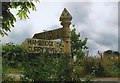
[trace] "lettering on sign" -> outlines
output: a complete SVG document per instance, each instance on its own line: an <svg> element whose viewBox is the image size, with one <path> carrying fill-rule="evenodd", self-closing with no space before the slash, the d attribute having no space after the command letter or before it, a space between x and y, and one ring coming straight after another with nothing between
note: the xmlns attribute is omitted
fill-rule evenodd
<svg viewBox="0 0 120 83"><path fill-rule="evenodd" d="M44 39L48 40L59 39L63 38L63 34L64 36L63 32L63 28L59 28L59 29L49 31L35 34L33 37L33 38L38 39Z"/></svg>
<svg viewBox="0 0 120 83"><path fill-rule="evenodd" d="M64 45L63 47L63 43L56 41L49 40L37 39L26 39L22 44L23 48L24 46L26 50L30 53L44 53L46 51L50 53L63 53L64 50L63 49Z"/></svg>

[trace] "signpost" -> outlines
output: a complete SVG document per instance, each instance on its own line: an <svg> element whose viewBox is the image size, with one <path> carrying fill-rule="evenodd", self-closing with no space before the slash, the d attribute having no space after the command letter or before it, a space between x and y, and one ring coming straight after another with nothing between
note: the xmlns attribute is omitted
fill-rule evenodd
<svg viewBox="0 0 120 83"><path fill-rule="evenodd" d="M71 22L70 21L72 20L72 16L70 14L67 10L65 7L61 15L59 20L61 21L61 26L62 24L64 31L63 29L64 37L63 39L65 40L63 40L64 44L64 53L66 54L70 54L71 52L71 46L70 42L71 44L70 39L71 36L70 31L70 26Z"/></svg>
<svg viewBox="0 0 120 83"><path fill-rule="evenodd" d="M22 45L28 52L29 53L42 53L46 51L48 51L50 53L61 53L70 54L71 52L70 37L70 29L69 27L71 23L70 21L72 20L72 17L69 12L68 12L66 8L65 7L61 15L59 20L61 21L61 25L64 27L61 28L49 31L40 33L36 33L33 37L32 39L26 39L22 44ZM63 43L57 42L52 40L58 39L62 39L61 38L63 39Z"/></svg>
<svg viewBox="0 0 120 83"><path fill-rule="evenodd" d="M58 28L60 29L57 29L45 32L35 34L33 37L34 38L39 39L43 39L50 40L59 39L63 38L64 34L63 33L63 28Z"/></svg>
<svg viewBox="0 0 120 83"><path fill-rule="evenodd" d="M29 39L31 38L27 39L22 43L23 48L24 46L25 48L27 51L27 52L32 53L43 53L47 51L49 53L64 53L63 47L64 49L64 47L62 42L59 42L50 40L36 39Z"/></svg>

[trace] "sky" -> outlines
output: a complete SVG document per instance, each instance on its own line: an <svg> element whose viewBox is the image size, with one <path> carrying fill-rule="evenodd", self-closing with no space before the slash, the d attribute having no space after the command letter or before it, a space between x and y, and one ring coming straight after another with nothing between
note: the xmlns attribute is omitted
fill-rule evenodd
<svg viewBox="0 0 120 83"><path fill-rule="evenodd" d="M88 38L88 42L87 44L89 48L90 53L93 55L97 54L97 51L101 51L102 52L108 50L113 50L117 51L118 49L118 3L116 2L90 2L92 1L84 2L47 2L47 1L45 2L35 3L36 9L36 11L30 11L32 12L28 15L30 19L26 19L20 20L16 15L17 21L15 24L15 27L11 29L11 32L8 32L8 36L3 37L2 40L3 43L12 42L13 42L16 44L20 44L27 38L32 38L35 33L43 32L43 30L47 30L47 31L60 28L62 27L60 24L59 18L64 8L66 8L72 16L73 17L71 27L70 25L70 29L73 29L72 25L75 25L75 27L74 27L77 31L78 34L80 31L81 39L84 40L84 38ZM17 11L17 9L11 9L12 13L15 15Z"/></svg>

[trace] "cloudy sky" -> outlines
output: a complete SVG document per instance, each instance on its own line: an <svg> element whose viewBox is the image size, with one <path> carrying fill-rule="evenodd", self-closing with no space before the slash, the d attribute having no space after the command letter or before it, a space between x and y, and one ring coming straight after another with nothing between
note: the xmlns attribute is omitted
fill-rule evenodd
<svg viewBox="0 0 120 83"><path fill-rule="evenodd" d="M116 2L92 2L88 1L90 2L45 2L35 3L37 11L31 11L30 15L29 13L29 18L31 19L27 19L19 20L19 18L17 18L17 21L14 28L12 28L11 32L7 33L9 34L9 36L5 36L2 40L3 43L9 42L13 42L16 44L21 44L26 38L30 38L36 33L42 32L44 30L49 30L56 29L62 27L60 24L59 19L60 16L64 8L67 8L68 12L69 11L73 18L72 20L72 24L70 25L73 25L74 24L77 31L78 33L79 31L81 35L81 39L88 38L88 46L91 54L96 54L98 50L100 51L104 51L109 49L114 50L118 50L118 3ZM15 16L16 13L16 10L11 10ZM73 28L72 26L70 28L72 29Z"/></svg>

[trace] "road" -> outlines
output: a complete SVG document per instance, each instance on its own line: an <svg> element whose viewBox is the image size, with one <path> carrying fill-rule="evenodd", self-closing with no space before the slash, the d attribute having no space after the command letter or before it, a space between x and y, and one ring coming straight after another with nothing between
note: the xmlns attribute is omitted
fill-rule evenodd
<svg viewBox="0 0 120 83"><path fill-rule="evenodd" d="M96 82L99 83L120 83L120 78L110 77L100 77L102 78L97 78L93 79L93 82L96 83ZM9 74L9 76L14 77L18 79L19 79L21 78L19 77L24 75L20 74L14 73L16 74Z"/></svg>

